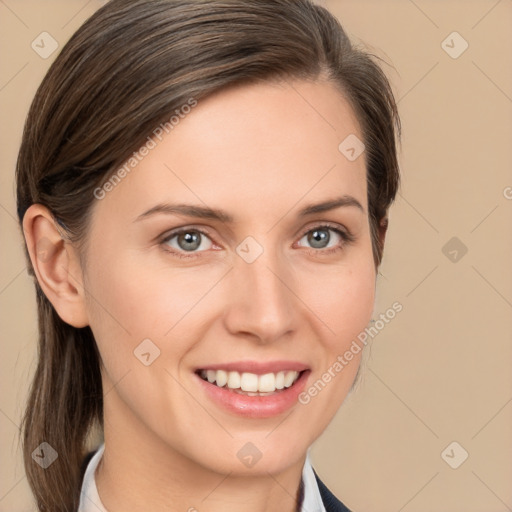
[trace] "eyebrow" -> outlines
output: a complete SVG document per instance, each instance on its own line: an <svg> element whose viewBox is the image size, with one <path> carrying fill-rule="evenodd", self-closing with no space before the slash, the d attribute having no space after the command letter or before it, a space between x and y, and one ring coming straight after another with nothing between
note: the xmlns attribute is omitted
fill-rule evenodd
<svg viewBox="0 0 512 512"><path fill-rule="evenodd" d="M138 216L135 220L135 222L145 219L156 214L181 215L205 219L216 220L225 223L234 223L235 219L231 214L219 209L196 205L186 204L179 204L161 203L151 208ZM345 195L341 197L319 203L307 205L299 211L297 217L302 218L314 214L329 211L343 207L355 207L365 214L365 209L357 199L349 195Z"/></svg>

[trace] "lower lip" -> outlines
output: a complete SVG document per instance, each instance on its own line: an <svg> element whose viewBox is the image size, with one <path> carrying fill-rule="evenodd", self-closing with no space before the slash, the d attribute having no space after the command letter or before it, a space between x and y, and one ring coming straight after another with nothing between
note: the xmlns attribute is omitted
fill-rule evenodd
<svg viewBox="0 0 512 512"><path fill-rule="evenodd" d="M253 418L269 418L280 414L286 411L298 402L298 397L303 390L311 370L307 370L302 372L296 382L290 387L276 392L275 394L263 396L250 396L241 394L226 388L221 388L207 381L202 379L199 375L195 375L208 397L217 404L230 412L242 417Z"/></svg>

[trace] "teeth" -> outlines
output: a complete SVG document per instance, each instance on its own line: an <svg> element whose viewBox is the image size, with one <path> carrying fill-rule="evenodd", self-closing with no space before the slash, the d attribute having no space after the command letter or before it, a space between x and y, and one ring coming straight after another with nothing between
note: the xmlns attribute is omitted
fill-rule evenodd
<svg viewBox="0 0 512 512"><path fill-rule="evenodd" d="M220 387L221 387L225 386L228 380L228 376L227 372L220 370L215 372L215 378L210 382L216 382L216 384Z"/></svg>
<svg viewBox="0 0 512 512"><path fill-rule="evenodd" d="M292 386L299 377L299 372L295 371L283 371L275 373L269 373L261 375L245 372L241 374L235 371L213 370L202 370L200 374L203 379L213 384L214 383L219 387L227 387L234 390L238 390L246 392L250 396L255 396L259 393L271 393Z"/></svg>
<svg viewBox="0 0 512 512"><path fill-rule="evenodd" d="M276 389L282 389L284 388L284 384L285 376L284 372L280 372L276 375L275 380L275 385Z"/></svg>
<svg viewBox="0 0 512 512"><path fill-rule="evenodd" d="M258 377L258 384L257 384L259 392L268 392L275 391L276 387L275 384L276 376L272 373L268 373ZM256 391L251 389L245 391Z"/></svg>
<svg viewBox="0 0 512 512"><path fill-rule="evenodd" d="M285 388L290 387L293 383L297 372L289 371L285 374L284 381L284 386Z"/></svg>
<svg viewBox="0 0 512 512"><path fill-rule="evenodd" d="M239 373L238 372L230 371L228 375L227 386L232 389L237 389L241 387L241 377Z"/></svg>
<svg viewBox="0 0 512 512"><path fill-rule="evenodd" d="M254 392L258 391L259 383L259 378L256 374L248 373L242 373L240 381L240 388L244 391L250 392ZM235 388L228 383L228 387L235 389ZM266 391L268 390L260 389L260 391Z"/></svg>

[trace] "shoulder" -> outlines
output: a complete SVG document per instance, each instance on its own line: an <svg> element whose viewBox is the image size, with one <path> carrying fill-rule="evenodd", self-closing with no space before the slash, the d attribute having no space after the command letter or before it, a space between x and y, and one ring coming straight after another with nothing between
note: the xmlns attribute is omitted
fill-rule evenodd
<svg viewBox="0 0 512 512"><path fill-rule="evenodd" d="M313 469L314 474L317 482L320 493L326 512L352 512L342 502L337 499L320 479L317 474Z"/></svg>

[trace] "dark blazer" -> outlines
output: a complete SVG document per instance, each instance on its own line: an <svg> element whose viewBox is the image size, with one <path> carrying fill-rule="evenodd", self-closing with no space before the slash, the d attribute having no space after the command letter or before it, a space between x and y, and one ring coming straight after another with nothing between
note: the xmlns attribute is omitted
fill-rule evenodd
<svg viewBox="0 0 512 512"><path fill-rule="evenodd" d="M335 497L320 479L316 473L313 468L313 470L319 489L320 493L326 512L352 512L344 504Z"/></svg>
<svg viewBox="0 0 512 512"><path fill-rule="evenodd" d="M335 497L320 479L316 473L313 468L313 470L319 489L320 493L326 512L352 512L344 504ZM82 474L82 479L85 472L87 466L95 451L92 451L87 454L83 461L81 470Z"/></svg>

